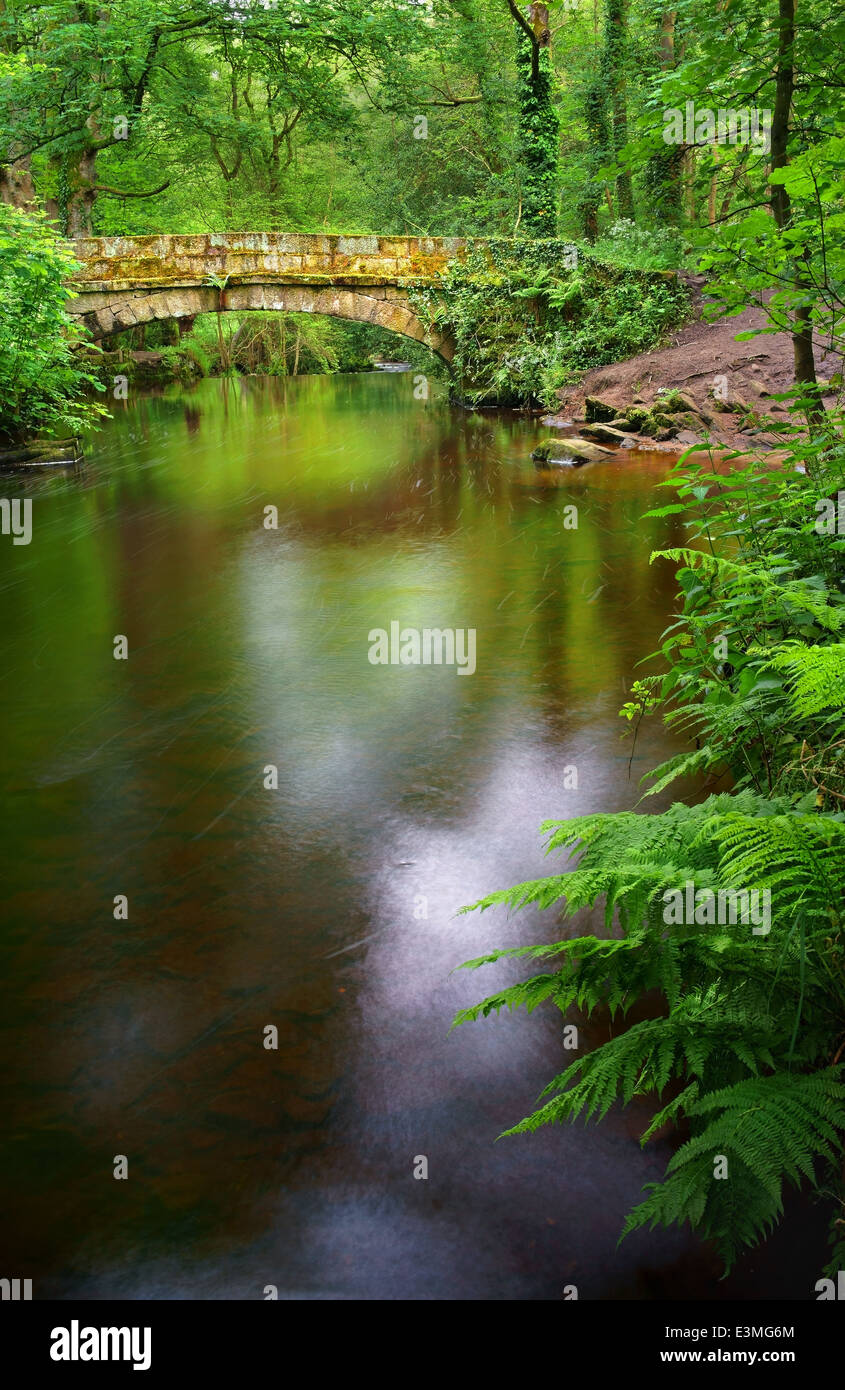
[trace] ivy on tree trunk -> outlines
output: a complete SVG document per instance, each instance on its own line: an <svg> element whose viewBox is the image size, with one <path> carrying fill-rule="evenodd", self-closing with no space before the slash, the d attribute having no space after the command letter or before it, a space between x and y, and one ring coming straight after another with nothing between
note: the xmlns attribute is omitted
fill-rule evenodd
<svg viewBox="0 0 845 1390"><path fill-rule="evenodd" d="M542 3L529 6L530 23L512 2L510 8L518 19L517 36L517 91L519 111L519 137L523 179L521 224L524 230L533 237L552 237L556 234L559 173L559 119L552 100L553 77L549 53L548 11Z"/></svg>
<svg viewBox="0 0 845 1390"><path fill-rule="evenodd" d="M606 16L605 45L603 64L604 76L612 110L613 153L617 156L628 140L626 77L625 67L628 41L628 0L608 0ZM619 168L616 179L617 212L619 217L634 220L635 214L631 175L627 169Z"/></svg>
<svg viewBox="0 0 845 1390"><path fill-rule="evenodd" d="M607 162L610 142L610 131L607 116L604 88L600 79L594 79L588 86L583 99L583 111L588 138L587 175L579 201L579 216L585 238L592 243L597 239L599 232L598 211L602 195L602 185L597 177L599 169Z"/></svg>
<svg viewBox="0 0 845 1390"><path fill-rule="evenodd" d="M647 161L643 177L643 181L650 206L653 212L663 220L675 226L681 226L683 207L683 178L685 146L680 144L670 146L652 154ZM659 59L661 72L671 72L676 67L675 46L675 28L677 11L666 10L661 13L659 23Z"/></svg>

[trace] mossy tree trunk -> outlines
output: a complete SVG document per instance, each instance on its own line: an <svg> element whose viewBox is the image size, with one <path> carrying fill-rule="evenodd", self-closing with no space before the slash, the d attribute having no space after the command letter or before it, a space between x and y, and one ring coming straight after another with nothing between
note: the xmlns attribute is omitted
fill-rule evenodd
<svg viewBox="0 0 845 1390"><path fill-rule="evenodd" d="M626 84L626 66L628 42L628 0L607 0L603 73L612 111L612 128L613 150L616 157L628 141L627 99ZM619 167L616 178L617 213L619 217L634 220L635 214L632 179L629 170Z"/></svg>
<svg viewBox="0 0 845 1390"><path fill-rule="evenodd" d="M596 78L587 87L583 101L583 111L588 141L587 176L579 202L579 214L585 238L591 243L595 241L599 233L598 210L602 196L602 187L597 178L598 170L607 161L610 142L610 131L607 115L604 86L600 78ZM611 214L614 209L606 188Z"/></svg>
<svg viewBox="0 0 845 1390"><path fill-rule="evenodd" d="M683 180L685 161L685 145L666 146L648 159L644 173L644 179L651 207L657 215L667 222L676 226L681 223L683 207ZM660 15L658 34L658 48L660 69L664 72L672 71L676 66L675 38L676 10L665 10Z"/></svg>
<svg viewBox="0 0 845 1390"><path fill-rule="evenodd" d="M521 225L526 233L535 237L554 237L556 233L559 178L559 119L553 101L553 76L549 52L550 35L547 6L538 3L530 4L527 18L513 0L508 0L509 7L517 22L517 89L519 108L519 133L523 180Z"/></svg>
<svg viewBox="0 0 845 1390"><path fill-rule="evenodd" d="M778 50L775 99L771 127L771 168L773 172L788 165L789 123L795 82L794 63L795 33L795 0L779 0L778 27ZM815 368L811 314L812 304L808 301L793 312L792 337L795 381L814 387L817 381ZM781 184L771 184L770 201L775 223L781 233L787 232L792 222L792 207L788 190ZM792 265L795 286L810 291L811 285L800 255ZM812 424L823 418L824 412L814 392L807 392L812 401L807 416Z"/></svg>

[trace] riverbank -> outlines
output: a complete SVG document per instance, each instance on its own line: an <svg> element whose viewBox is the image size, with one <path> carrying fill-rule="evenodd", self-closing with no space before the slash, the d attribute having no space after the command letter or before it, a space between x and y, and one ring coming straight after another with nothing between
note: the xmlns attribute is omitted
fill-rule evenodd
<svg viewBox="0 0 845 1390"><path fill-rule="evenodd" d="M766 451L777 448L802 418L787 397L795 382L792 344L788 333L769 333L764 309L752 307L733 317L707 322L703 277L680 273L687 305L684 321L653 345L609 363L588 367L570 382L550 391L548 376L554 377L553 362L537 363L538 378L524 385L547 403L556 397L557 405L541 422L554 430L580 424L617 427L617 438L587 429L584 434L599 443L621 444L625 435L630 449L672 454L706 440L724 449ZM262 376L371 371L388 354L393 336L357 325L302 320L303 316L260 314L225 332L212 316L203 316L176 342L166 342L167 325L156 325L137 342L135 332L100 356L100 370L108 377L123 372L133 387L149 388L231 373ZM816 363L826 406L836 405L842 384L842 357L816 342ZM416 369L440 375L430 355L404 339L403 345ZM500 342L496 378L505 369ZM594 347L593 360L610 346ZM751 333L756 335L741 342L738 337Z"/></svg>
<svg viewBox="0 0 845 1390"><path fill-rule="evenodd" d="M789 401L777 398L788 394L795 382L792 344L788 333L767 333L739 342L737 335L766 328L765 310L753 307L734 317L707 323L703 318L702 278L690 279L694 317L673 334L667 344L612 364L591 369L575 384L557 392L561 408L542 422L553 428L589 420L593 414L587 400L597 398L623 419L631 406L653 410L668 393L683 393L700 418L697 424L679 431L670 439L641 438L631 446L659 452L676 452L679 445L689 447L706 437L727 449L769 450L782 444L785 428L801 422L800 414L791 410ZM842 395L843 362L841 354L827 351L819 339L815 345L816 366L827 409L835 405Z"/></svg>

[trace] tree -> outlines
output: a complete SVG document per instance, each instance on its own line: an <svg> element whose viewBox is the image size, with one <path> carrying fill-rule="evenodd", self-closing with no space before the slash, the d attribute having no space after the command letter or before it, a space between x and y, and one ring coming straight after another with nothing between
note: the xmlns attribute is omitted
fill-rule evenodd
<svg viewBox="0 0 845 1390"><path fill-rule="evenodd" d="M778 171L784 170L789 163L790 116L794 92L795 11L794 0L778 0L778 44L775 98L771 134L771 207L778 230L782 237L787 237L793 224L792 209L787 183L776 178ZM808 292L806 297L796 304L792 313L792 336L795 378L796 382L816 385L816 378L813 343L812 306L813 302L812 289L806 270L809 259L809 247L799 248L797 260L792 262L792 274L797 288Z"/></svg>
<svg viewBox="0 0 845 1390"><path fill-rule="evenodd" d="M100 154L130 137L142 115L153 74L169 47L200 27L219 21L212 0L192 0L176 14L166 0L123 0L120 4L91 4L60 0L46 5L39 0L9 0L0 11L0 51L5 81L0 106L0 163L5 169L0 181L9 188L21 168L31 172L41 162L48 208L60 231L74 237L91 233L93 207L99 194L126 197L152 196L162 190L122 190L99 183L97 167ZM31 204L35 190L30 182L26 201Z"/></svg>
<svg viewBox="0 0 845 1390"><path fill-rule="evenodd" d="M6 445L21 443L34 434L78 433L106 411L84 398L84 392L98 388L98 382L73 351L80 334L64 309L71 292L66 283L77 267L68 248L48 226L42 214L31 214L0 202L0 442Z"/></svg>
<svg viewBox="0 0 845 1390"><path fill-rule="evenodd" d="M519 113L520 150L523 169L521 220L524 229L534 236L550 237L556 234L559 171L559 123L553 102L553 74L549 54L550 36L547 7L539 3L530 4L527 19L514 0L508 0L509 8L517 23L517 93Z"/></svg>
<svg viewBox="0 0 845 1390"><path fill-rule="evenodd" d="M247 153L260 157L262 129L267 179L276 185L303 99L307 101L314 126L337 117L340 110L333 80L341 72L348 83L342 99L345 120L354 106L354 85L370 100L377 80L401 90L406 60L420 47L426 28L425 12L401 10L387 0L377 0L364 11L351 0L314 0L301 12L255 0L236 0L223 6L216 0L126 0L95 5L74 0L4 0L0 13L0 58L3 80L0 100L0 187L9 188L30 168L36 176L25 197L39 191L59 229L72 237L91 233L98 198L145 199L160 195L168 184L121 187L102 181L98 167L104 155L134 152L165 124L169 142L183 142L202 129L223 179L233 182ZM219 104L213 118L198 109L217 64L228 71L229 110ZM174 73L201 79L182 88Z"/></svg>
<svg viewBox="0 0 845 1390"><path fill-rule="evenodd" d="M682 215L683 173L685 145L664 146L649 156L644 173L644 181L651 205L659 216L674 225L679 225ZM658 57L660 72L667 74L676 68L675 37L677 10L663 10L658 19Z"/></svg>
<svg viewBox="0 0 845 1390"><path fill-rule="evenodd" d="M605 46L602 67L602 73L612 112L612 141L614 157L619 161L620 153L628 143L628 126L626 82L626 70L628 39L628 0L606 0ZM619 165L616 177L617 208L619 217L633 220L635 215L632 180L629 168Z"/></svg>

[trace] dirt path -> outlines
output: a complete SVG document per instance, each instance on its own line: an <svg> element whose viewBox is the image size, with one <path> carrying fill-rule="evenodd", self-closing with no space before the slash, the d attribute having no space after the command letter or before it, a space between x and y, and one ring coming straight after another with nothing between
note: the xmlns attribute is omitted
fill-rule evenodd
<svg viewBox="0 0 845 1390"><path fill-rule="evenodd" d="M694 397L700 409L712 418L709 436L730 447L772 448L782 442L779 432L790 416L787 404L769 399L793 386L793 359L791 339L785 334L771 334L736 343L735 334L764 326L766 314L760 309L748 309L736 317L706 324L700 317L703 307L701 277L687 277L693 291L696 318L675 333L667 346L612 365L591 369L577 385L560 389L560 413L546 419L550 425L585 419L585 398L591 396L619 408L619 413L638 398L649 407L660 390L679 389ZM826 383L844 368L842 358L816 345L816 368L819 379ZM658 445L642 440L643 447L671 449L677 445ZM837 393L833 388L825 399L828 407L834 403ZM723 401L714 398L713 392L728 393ZM757 419L746 419L749 408Z"/></svg>

